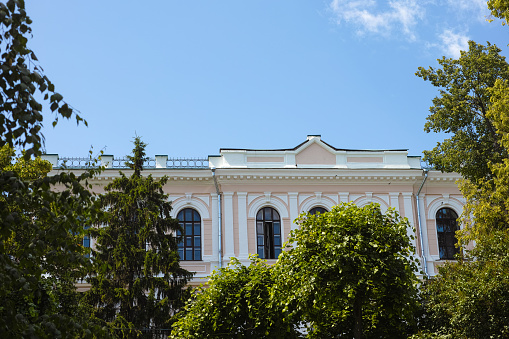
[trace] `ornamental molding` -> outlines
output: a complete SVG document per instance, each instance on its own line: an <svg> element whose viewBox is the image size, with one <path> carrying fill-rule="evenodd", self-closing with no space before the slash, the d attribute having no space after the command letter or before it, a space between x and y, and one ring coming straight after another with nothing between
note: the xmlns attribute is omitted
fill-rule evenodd
<svg viewBox="0 0 509 339"><path fill-rule="evenodd" d="M182 196L172 201L172 210L170 214L174 219L182 209L187 208L192 208L196 209L199 213L202 220L210 218L209 209L203 200L198 198L191 195L189 200L187 194L184 196ZM203 229L203 222L202 227Z"/></svg>

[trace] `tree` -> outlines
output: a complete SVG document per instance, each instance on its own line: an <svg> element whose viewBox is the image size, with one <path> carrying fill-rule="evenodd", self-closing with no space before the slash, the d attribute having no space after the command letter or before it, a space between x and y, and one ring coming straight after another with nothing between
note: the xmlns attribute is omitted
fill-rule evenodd
<svg viewBox="0 0 509 339"><path fill-rule="evenodd" d="M275 282L274 267L267 264L265 260L252 256L250 266L244 266L234 257L227 267L217 270L209 277L208 286L197 289L183 311L177 316L178 320L173 326L171 338L284 338L295 338L300 337L294 325L288 323L277 298L271 292Z"/></svg>
<svg viewBox="0 0 509 339"><path fill-rule="evenodd" d="M502 25L507 25L509 16L509 1L505 0L488 0L487 4L489 9L490 9L492 15L498 18L503 19Z"/></svg>
<svg viewBox="0 0 509 339"><path fill-rule="evenodd" d="M0 71L0 110L2 114L0 118L0 148L7 144L11 147L18 146L26 150L25 156L40 155L44 141L44 137L41 131L43 118L42 110L43 106L34 96L37 92L49 103L51 111L56 113L52 125L56 125L59 117L68 118L75 117L77 123L86 122L81 117L72 107L63 100L63 96L55 91L55 86L44 74L35 54L27 45L32 32L30 26L32 22L25 10L25 0L9 0L0 4L0 41L2 48Z"/></svg>
<svg viewBox="0 0 509 339"><path fill-rule="evenodd" d="M95 266L95 273L89 280L92 286L84 299L94 307L94 315L115 327L126 328L145 329L164 326L169 329L171 315L179 309L183 289L193 274L180 267L177 249L180 238L176 236L176 232L181 229L178 221L170 216L171 205L163 191L163 187L167 180L166 176L157 181L150 176L142 177L143 164L145 160L145 144L137 136L134 141L133 155L129 157L129 167L134 171L130 177L120 172L121 176L105 187L106 192L101 198L101 205L108 210L103 226L93 230L92 235L97 241L97 248L94 252ZM127 330L126 335L135 335Z"/></svg>
<svg viewBox="0 0 509 339"><path fill-rule="evenodd" d="M74 283L88 262L76 239L83 233L83 223L91 222L98 212L93 196L85 187L87 181L96 171L88 171L79 176L65 172L52 176L45 176L45 164L32 156L41 154L44 138L42 133L43 107L36 94L40 95L55 114L53 125L57 123L59 117L68 118L75 117L78 123L82 120L55 90L55 86L44 74L34 53L27 44L31 34L31 21L26 12L24 0L8 0L0 4L0 43L2 50L0 61L0 144L2 150L2 166L0 170L0 293L0 337L37 337L46 338L102 335L79 306ZM11 165L13 147L24 151L23 158Z"/></svg>
<svg viewBox="0 0 509 339"><path fill-rule="evenodd" d="M0 241L0 315L0 337L39 337L43 338L83 336L88 337L101 332L79 306L79 299L74 284L84 273L83 269L90 264L78 240L83 231L83 224L95 219L99 211L92 195L80 182L87 179L93 173L88 172L79 177L71 173L62 173L50 177L46 176L30 181L22 181L14 171L0 171L0 184L2 191L0 209L1 224ZM52 190L56 184L66 188L59 192Z"/></svg>
<svg viewBox="0 0 509 339"><path fill-rule="evenodd" d="M509 160L506 156L500 163L487 163L493 174L492 180L481 179L474 183L468 179L460 181L460 188L466 200L462 218L465 228L458 233L460 243L463 247L470 242L475 242L476 246L473 250L464 253L464 257L456 263L450 263L440 268L438 276L425 284L423 291L426 298L427 320L422 327L432 333L442 333L457 337L482 338L505 338L509 336L509 182ZM491 104L487 116L492 122L504 150L509 150L509 87L507 81L497 80L494 86L490 88Z"/></svg>
<svg viewBox="0 0 509 339"><path fill-rule="evenodd" d="M489 101L483 113L483 117L490 125L490 129L479 129L479 135L486 140L496 141L496 147L478 160L484 170L485 174L477 176L471 175L459 181L459 187L466 200L461 220L465 227L457 233L459 244L464 250L457 262L451 262L440 267L438 275L422 284L425 314L420 323L421 333L415 337L422 338L509 338L509 168L509 89L507 75L503 71L483 90ZM503 0L489 0L488 6L494 16L505 20L503 24L507 24L508 2ZM487 62L486 56L478 55L476 63L480 65L484 62L491 68L492 62ZM476 164L469 157L461 166L470 166ZM472 242L476 245L471 251L465 251L465 245ZM452 109L461 112L457 102L451 102ZM467 145L467 149L472 149L478 145ZM458 151L451 149L450 153ZM444 152L444 157L450 156ZM460 170L454 169L463 174Z"/></svg>
<svg viewBox="0 0 509 339"><path fill-rule="evenodd" d="M469 40L469 48L468 52L462 51L459 59L443 58L437 60L442 68L435 69L431 67L427 69L420 67L416 75L431 83L440 89L440 95L434 98L427 121L424 128L426 132L445 132L453 135L439 144L432 151L424 151L424 159L438 170L449 172L458 172L465 178L470 179L474 182L479 179L492 177L492 173L488 165L490 161L496 163L508 156L507 151L500 145L500 138L491 120L487 115L491 105L489 88L493 87L497 79L509 79L509 67L504 57L499 54L501 50L494 45L488 44L484 46Z"/></svg>
<svg viewBox="0 0 509 339"><path fill-rule="evenodd" d="M44 177L51 171L52 167L51 163L38 157L34 159L22 156L15 158L15 150L6 143L0 150L0 170L5 171L10 171L15 172L18 177L23 180L28 180L32 181Z"/></svg>
<svg viewBox="0 0 509 339"><path fill-rule="evenodd" d="M430 334L439 335L449 338L507 338L509 334L509 255L509 234L506 230L496 232L479 244L475 248L465 259L457 262L450 262L440 267L438 275L423 284L422 289L425 311L425 315L420 322L421 336L416 336L418 339Z"/></svg>
<svg viewBox="0 0 509 339"><path fill-rule="evenodd" d="M377 204L371 204L362 208L350 203L335 206L331 212L315 215L301 215L298 222L301 228L292 232L287 250L282 253L276 266L276 277L275 290L293 322L307 324L310 338L352 337L357 338L406 338L407 332L414 324L413 313L417 306L417 263L413 257L414 251L407 233L408 221L402 218L391 208L384 215Z"/></svg>

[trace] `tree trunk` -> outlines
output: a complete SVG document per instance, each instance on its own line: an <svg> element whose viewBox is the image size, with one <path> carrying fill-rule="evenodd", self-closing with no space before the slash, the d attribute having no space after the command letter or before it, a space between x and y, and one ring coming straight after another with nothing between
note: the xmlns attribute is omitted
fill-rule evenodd
<svg viewBox="0 0 509 339"><path fill-rule="evenodd" d="M357 339L364 339L364 337L362 327L362 303L361 298L360 296L356 296L354 303L353 309L354 313L354 338Z"/></svg>

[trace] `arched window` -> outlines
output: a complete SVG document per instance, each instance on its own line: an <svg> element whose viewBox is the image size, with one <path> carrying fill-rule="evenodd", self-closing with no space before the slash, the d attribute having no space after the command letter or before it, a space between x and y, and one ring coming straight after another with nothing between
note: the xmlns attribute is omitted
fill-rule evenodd
<svg viewBox="0 0 509 339"><path fill-rule="evenodd" d="M328 212L325 208L321 207L315 207L313 208L308 212L313 215L320 213L321 214Z"/></svg>
<svg viewBox="0 0 509 339"><path fill-rule="evenodd" d="M439 250L440 259L445 259L449 260L454 259L454 255L458 253L459 249L455 246L457 242L455 232L459 229L457 223L458 216L455 211L449 208L440 208L436 214L436 223L438 240Z"/></svg>
<svg viewBox="0 0 509 339"><path fill-rule="evenodd" d="M281 252L282 241L281 232L281 223L279 213L274 209L270 207L265 207L258 211L256 218L257 242L257 252L260 258L267 259L276 259Z"/></svg>
<svg viewBox="0 0 509 339"><path fill-rule="evenodd" d="M187 208L182 210L178 213L177 217L184 232L182 240L178 245L178 252L181 260L191 261L192 260L201 260L201 219L199 214L195 209ZM177 231L177 235L181 235L180 231Z"/></svg>

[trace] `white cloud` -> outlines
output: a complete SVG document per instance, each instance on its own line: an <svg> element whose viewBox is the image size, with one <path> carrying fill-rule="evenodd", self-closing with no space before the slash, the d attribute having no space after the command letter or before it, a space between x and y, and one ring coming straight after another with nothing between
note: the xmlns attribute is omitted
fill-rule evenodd
<svg viewBox="0 0 509 339"><path fill-rule="evenodd" d="M451 30L447 29L439 36L442 42L442 48L444 52L449 56L455 58L459 58L461 50L465 51L468 50L468 43L469 39L468 36L461 34L455 33Z"/></svg>
<svg viewBox="0 0 509 339"><path fill-rule="evenodd" d="M376 1L370 0L332 0L330 7L337 19L338 23L345 22L355 25L358 29L358 33L363 34L368 32L387 36L394 32L396 29L400 29L408 39L412 40L416 39L414 28L418 20L422 20L424 13L424 9L419 4L417 0L393 0L388 2L388 7L379 11Z"/></svg>
<svg viewBox="0 0 509 339"><path fill-rule="evenodd" d="M461 10L472 11L482 11L486 10L487 12L487 1L485 0L447 0L448 4L451 8L456 8Z"/></svg>

